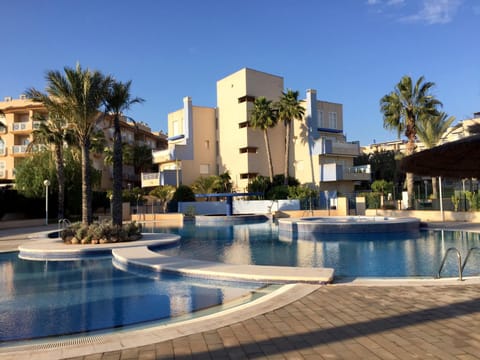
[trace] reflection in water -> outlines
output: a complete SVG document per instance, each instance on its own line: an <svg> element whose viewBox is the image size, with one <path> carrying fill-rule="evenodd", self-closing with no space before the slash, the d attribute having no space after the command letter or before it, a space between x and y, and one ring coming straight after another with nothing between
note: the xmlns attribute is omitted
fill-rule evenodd
<svg viewBox="0 0 480 360"><path fill-rule="evenodd" d="M427 231L402 233L323 234L305 234L293 240L289 234L278 233L276 223L267 222L258 224L221 226L216 228L188 225L180 229L169 229L183 236L180 245L174 248L160 252L167 254L228 263L309 267L334 267L336 276L391 277L420 276L435 276L446 249L450 247L457 247L464 257L471 247L480 246L480 234L444 231L442 237L442 232ZM474 254L464 270L466 276L480 273L480 254ZM458 275L455 259L447 260L443 274L448 277Z"/></svg>
<svg viewBox="0 0 480 360"><path fill-rule="evenodd" d="M48 336L73 334L168 319L231 301L238 298L251 296L261 285L232 282L214 282L209 280L191 279L165 274L159 274L152 276L119 270L112 266L112 259L100 259L76 261L54 261L48 262L20 260L16 253L0 254L0 341L22 340Z"/></svg>

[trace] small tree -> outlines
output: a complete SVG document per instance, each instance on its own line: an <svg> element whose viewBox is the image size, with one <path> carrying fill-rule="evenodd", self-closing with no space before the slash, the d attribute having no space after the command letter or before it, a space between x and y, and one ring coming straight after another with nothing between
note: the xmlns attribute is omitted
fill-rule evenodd
<svg viewBox="0 0 480 360"><path fill-rule="evenodd" d="M160 199L159 200L161 204L162 210L165 214L167 211L167 207L168 203L172 200L175 193L175 187L174 187L170 185L165 185L163 186L159 186L150 191L149 195L150 195L158 199Z"/></svg>

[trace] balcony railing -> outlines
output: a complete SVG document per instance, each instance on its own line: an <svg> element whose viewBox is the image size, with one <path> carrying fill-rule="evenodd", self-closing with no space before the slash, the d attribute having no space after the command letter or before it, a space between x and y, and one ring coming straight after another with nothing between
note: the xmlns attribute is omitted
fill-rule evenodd
<svg viewBox="0 0 480 360"><path fill-rule="evenodd" d="M320 138L315 142L314 146L313 155L337 155L352 156L356 156L360 155L360 146L358 142L339 142L328 139Z"/></svg>
<svg viewBox="0 0 480 360"><path fill-rule="evenodd" d="M321 172L320 179L324 182L347 181L369 181L371 178L371 172L370 165L355 166L349 167L345 167L342 165L333 163L331 164L327 164L321 165L320 173Z"/></svg>
<svg viewBox="0 0 480 360"><path fill-rule="evenodd" d="M3 169L0 169L0 179L1 177L3 179L7 177L7 170Z"/></svg>
<svg viewBox="0 0 480 360"><path fill-rule="evenodd" d="M27 122L16 122L12 124L12 132L30 132L30 131L38 129L40 127L41 121L29 121Z"/></svg>
<svg viewBox="0 0 480 360"><path fill-rule="evenodd" d="M155 164L156 164L173 161L175 160L174 152L174 148L170 149L162 150L152 152L153 162Z"/></svg>
<svg viewBox="0 0 480 360"><path fill-rule="evenodd" d="M27 151L28 145L16 145L12 146L12 154L14 155L21 154L25 154Z"/></svg>

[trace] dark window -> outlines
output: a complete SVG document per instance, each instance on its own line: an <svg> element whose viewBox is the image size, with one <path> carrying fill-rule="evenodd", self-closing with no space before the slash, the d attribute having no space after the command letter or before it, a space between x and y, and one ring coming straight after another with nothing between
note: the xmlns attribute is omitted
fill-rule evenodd
<svg viewBox="0 0 480 360"><path fill-rule="evenodd" d="M238 98L238 103L249 102L253 102L255 101L255 97L250 95L246 95Z"/></svg>
<svg viewBox="0 0 480 360"><path fill-rule="evenodd" d="M244 128L249 127L249 123L248 121L244 121L244 122L239 123L239 128Z"/></svg>
<svg viewBox="0 0 480 360"><path fill-rule="evenodd" d="M241 175L240 173L240 178L243 179L253 179L257 177L258 173L242 173Z"/></svg>
<svg viewBox="0 0 480 360"><path fill-rule="evenodd" d="M256 147L242 147L244 148L240 148L239 151L241 153L257 153L258 148Z"/></svg>

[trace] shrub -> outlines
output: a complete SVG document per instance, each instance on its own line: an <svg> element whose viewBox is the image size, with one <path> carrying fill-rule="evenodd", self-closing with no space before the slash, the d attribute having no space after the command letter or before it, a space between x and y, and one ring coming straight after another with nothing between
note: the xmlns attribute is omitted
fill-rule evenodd
<svg viewBox="0 0 480 360"><path fill-rule="evenodd" d="M173 196L173 200L177 202L186 202L195 201L195 195L192 189L189 187L185 185L180 185L176 190Z"/></svg>
<svg viewBox="0 0 480 360"><path fill-rule="evenodd" d="M89 244L108 243L130 241L134 241L139 239L142 237L141 232L142 229L140 224L133 222L128 223L121 226L113 225L110 221L94 222L88 226L79 222L71 224L69 227L60 232L60 236L65 244Z"/></svg>

